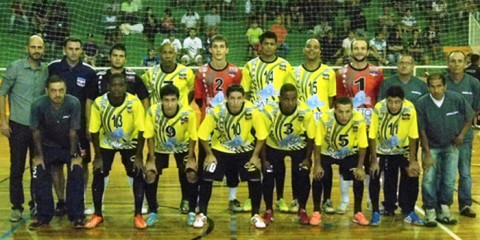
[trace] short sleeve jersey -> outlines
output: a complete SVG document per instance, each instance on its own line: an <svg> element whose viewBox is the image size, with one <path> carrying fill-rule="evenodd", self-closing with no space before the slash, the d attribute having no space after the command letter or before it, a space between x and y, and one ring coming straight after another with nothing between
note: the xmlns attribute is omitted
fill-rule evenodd
<svg viewBox="0 0 480 240"><path fill-rule="evenodd" d="M356 69L349 64L348 64L338 70L336 77L337 79L337 97L346 96L351 98L355 98L356 94L362 91L365 93L365 99L356 107L364 116L368 126L369 125L372 110L375 105L377 97L379 93L381 85L384 80L384 77L381 69L369 63L364 69Z"/></svg>
<svg viewBox="0 0 480 240"><path fill-rule="evenodd" d="M54 147L61 147L69 149L70 147L70 142L69 138L70 134L70 130L76 130L80 129L80 120L81 108L79 100L72 95L66 94L62 104L57 110L53 105L49 97L45 95L40 97L32 104L31 109L30 121L31 123L30 128L33 130L40 130L41 142L43 146Z"/></svg>
<svg viewBox="0 0 480 240"><path fill-rule="evenodd" d="M376 103L372 116L369 132L369 138L376 140L377 153L387 155L406 155L409 151L409 138L418 139L419 135L418 136L417 114L414 106L410 101L405 100L399 113L395 114L391 114L388 109L386 99Z"/></svg>
<svg viewBox="0 0 480 240"><path fill-rule="evenodd" d="M305 103L298 101L297 106L294 112L288 115L282 113L279 103L268 105L262 110L263 116L263 121L268 132L267 143L268 146L276 149L289 151L294 150L300 150L306 147L306 138L311 139L315 139L315 121L313 118L313 113Z"/></svg>
<svg viewBox="0 0 480 240"><path fill-rule="evenodd" d="M277 100L278 93L283 84L287 83L291 83L295 85L292 75L292 67L285 59L278 57L271 62L265 62L260 59L260 56L249 61L244 67L242 71L243 78L241 84L246 92L250 92L251 101L255 102L262 99L262 94L268 100L274 101ZM273 91L269 91L262 93L265 87L271 84L273 85Z"/></svg>
<svg viewBox="0 0 480 240"><path fill-rule="evenodd" d="M174 116L168 117L164 114L161 103L159 103L151 106L148 110L146 115L145 124L144 138L154 138L155 142L155 152L160 153L181 153L188 152L189 148L189 140L197 141L196 116L195 112L189 106L183 107L179 106L177 113Z"/></svg>
<svg viewBox="0 0 480 240"><path fill-rule="evenodd" d="M312 71L307 70L304 65L297 67L294 71L294 78L297 84L297 88L299 91L299 100L306 102L309 100L313 100L312 97L316 97L319 102L319 106L312 109L316 112L323 112L330 109L329 102L329 97L334 97L336 94L336 80L335 71L331 68L325 64L321 64L316 70Z"/></svg>
<svg viewBox="0 0 480 240"><path fill-rule="evenodd" d="M319 122L318 122L316 130L315 145L321 146L321 152L323 155L327 155L337 159L342 159L348 156L356 154L358 152L358 148L364 148L368 147L368 143L366 131L366 124L363 116L360 112L353 110L351 119L347 124L343 125L338 123L335 117L334 109L330 109L330 110L322 114Z"/></svg>
<svg viewBox="0 0 480 240"><path fill-rule="evenodd" d="M198 138L204 141L208 141L212 133L211 142L212 148L218 151L226 153L241 153L253 151L255 147L255 139L260 140L265 140L267 136L267 132L263 123L261 114L250 101L245 101L244 105L241 111L235 115L231 114L227 108L226 103L217 106L207 114L198 131ZM253 129L255 132L255 137L252 133Z"/></svg>
<svg viewBox="0 0 480 240"><path fill-rule="evenodd" d="M100 133L100 147L106 149L135 149L138 142L138 132L144 132L144 119L145 112L140 100L135 96L127 93L124 101L121 105L116 107L111 105L108 99L108 92L96 99L92 105L91 116L89 130L92 133Z"/></svg>
<svg viewBox="0 0 480 240"><path fill-rule="evenodd" d="M195 99L201 99L203 102L202 109L202 113L206 113L206 108L210 108L215 107L211 104L211 100L217 96L221 91L225 97L226 95L226 91L228 87L232 84L240 84L242 77L242 73L240 69L233 64L229 63L226 67L220 70L214 69L210 64L206 64L200 67L197 72L195 78L195 93L194 95Z"/></svg>
<svg viewBox="0 0 480 240"><path fill-rule="evenodd" d="M185 106L189 106L188 96L190 91L193 91L194 87L194 79L195 77L193 71L189 68L181 64L176 64L175 69L171 72L166 72L162 69L160 65L155 66L142 75L142 79L150 95L151 103L152 105L158 103L160 100L160 91L162 87L168 84L173 84L179 89L181 105Z"/></svg>
<svg viewBox="0 0 480 240"><path fill-rule="evenodd" d="M149 96L148 90L146 89L145 85L142 80L135 72L125 69L121 74L125 75L127 86L127 92L131 94L136 95L141 100L148 98ZM112 74L110 69L106 70L97 73L96 86L95 90L92 94L88 94L90 99L95 100L99 96L104 94L108 91L107 87L109 79Z"/></svg>

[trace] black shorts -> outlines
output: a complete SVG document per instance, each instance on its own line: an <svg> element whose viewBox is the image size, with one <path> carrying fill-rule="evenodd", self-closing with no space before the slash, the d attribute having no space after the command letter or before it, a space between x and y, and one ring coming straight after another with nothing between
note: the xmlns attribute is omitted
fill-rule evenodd
<svg viewBox="0 0 480 240"><path fill-rule="evenodd" d="M343 179L348 181L350 180L354 180L354 176L353 174L356 169L357 169L358 163L358 156L357 154L345 157L346 158L340 159L336 159L326 155L321 154L321 164L324 169L332 165L333 164L337 164L339 167L339 171L340 173L343 177Z"/></svg>
<svg viewBox="0 0 480 240"><path fill-rule="evenodd" d="M115 154L115 153L120 152L123 166L124 165L126 172L129 177L134 177L135 172L134 171L134 158L136 153L136 149L124 149L120 150L112 149L108 149L100 148L100 152L102 157L103 163L103 172L105 176L108 176L108 174L111 169L114 160Z"/></svg>
<svg viewBox="0 0 480 240"><path fill-rule="evenodd" d="M61 165L65 164L69 165L71 162L70 149L62 147L54 147L42 146L43 156L45 166L46 165Z"/></svg>
<svg viewBox="0 0 480 240"><path fill-rule="evenodd" d="M155 153L155 164L157 171L157 175L162 175L164 169L169 167L169 158L171 154L161 153ZM185 164L188 159L188 152L184 152L186 153L181 153L173 154L176 162L177 168L178 168L183 171L185 171Z"/></svg>
<svg viewBox="0 0 480 240"><path fill-rule="evenodd" d="M216 168L215 168L214 172L210 172L206 170L203 170L203 174L202 176L204 180L210 181L214 180L217 181L222 181L225 174L228 168L236 168L240 177L240 181L257 180L261 179L251 179L251 178L244 166L250 159L252 155L253 151L248 152L244 153L226 153L211 149L217 160Z"/></svg>
<svg viewBox="0 0 480 240"><path fill-rule="evenodd" d="M286 156L290 156L291 160L291 163L292 171L297 171L300 169L300 165L304 160L306 157L306 148L301 149L299 150L295 150L289 151L276 149L268 146L266 148L266 154L267 160L272 166L275 173L279 167L279 161L284 161L284 160Z"/></svg>

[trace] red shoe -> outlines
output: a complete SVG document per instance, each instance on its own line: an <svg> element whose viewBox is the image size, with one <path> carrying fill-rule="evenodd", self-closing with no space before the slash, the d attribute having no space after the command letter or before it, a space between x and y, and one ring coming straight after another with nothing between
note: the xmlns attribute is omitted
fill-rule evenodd
<svg viewBox="0 0 480 240"><path fill-rule="evenodd" d="M84 227L88 229L91 229L96 228L99 224L103 222L103 217L95 215L92 215L91 219L86 223Z"/></svg>
<svg viewBox="0 0 480 240"><path fill-rule="evenodd" d="M297 214L300 224L304 225L308 225L310 221L310 220L305 210L306 209L300 209Z"/></svg>
<svg viewBox="0 0 480 240"><path fill-rule="evenodd" d="M274 214L272 210L270 209L268 210L264 213L263 218L264 222L268 225L272 223L273 223L274 218Z"/></svg>
<svg viewBox="0 0 480 240"><path fill-rule="evenodd" d="M146 229L147 227L147 225L145 221L141 215L139 214L134 217L134 222L135 228L140 229Z"/></svg>

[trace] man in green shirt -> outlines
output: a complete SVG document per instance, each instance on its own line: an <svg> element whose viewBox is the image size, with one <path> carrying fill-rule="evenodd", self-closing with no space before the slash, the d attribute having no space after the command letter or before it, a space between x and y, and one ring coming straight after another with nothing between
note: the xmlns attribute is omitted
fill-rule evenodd
<svg viewBox="0 0 480 240"><path fill-rule="evenodd" d="M462 95L475 112L480 112L480 82L472 76L464 73L466 66L465 60L466 56L463 52L456 50L458 51L452 51L448 56L448 72L445 76L447 83L447 89L450 91L456 92ZM459 158L458 169L459 173L458 190L458 197L460 214L472 218L476 218L476 213L471 209L472 201L472 196L471 192L472 186L471 170L470 169L471 165L473 138L474 140L473 130L471 126L470 126L463 142L459 149Z"/></svg>
<svg viewBox="0 0 480 240"><path fill-rule="evenodd" d="M48 74L46 66L41 64L41 60L44 53L44 40L35 34L29 38L26 48L28 54L27 58L14 61L7 69L3 77L3 81L0 90L0 111L1 133L9 138L11 167L10 168L10 200L13 212L10 217L10 222L17 222L22 219L23 205L24 201L23 186L23 174L25 167L27 149L29 149L30 155L30 164L34 147L30 127L30 108L33 101L41 95L45 94L45 85ZM10 103L10 117L8 120L6 112L7 96ZM34 209L33 196L29 204L32 210Z"/></svg>
<svg viewBox="0 0 480 240"><path fill-rule="evenodd" d="M377 102L378 102L386 98L386 94L387 90L392 86L397 85L401 87L405 93L405 98L415 104L418 99L422 96L428 93L428 89L426 83L413 75L414 64L414 59L411 55L405 54L400 59L397 64L398 74L391 77L387 79L382 83L380 91L377 98Z"/></svg>
<svg viewBox="0 0 480 240"><path fill-rule="evenodd" d="M457 222L450 213L449 207L453 201L453 193L455 184L455 180L459 159L459 149L464 140L474 115L472 108L468 103L460 94L446 90L446 80L444 76L437 74L432 74L427 79L427 83L430 93L420 98L417 102L418 124L423 152L423 164L424 170L422 184L423 207L425 210L425 226L433 227L437 225L436 221L447 224L454 224Z"/></svg>

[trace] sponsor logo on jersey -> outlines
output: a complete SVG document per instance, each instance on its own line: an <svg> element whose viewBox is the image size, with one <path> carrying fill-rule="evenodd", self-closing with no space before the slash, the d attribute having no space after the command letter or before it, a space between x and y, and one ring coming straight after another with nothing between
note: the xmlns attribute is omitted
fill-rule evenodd
<svg viewBox="0 0 480 240"><path fill-rule="evenodd" d="M86 79L81 77L77 77L77 85L80 87L85 87L86 81Z"/></svg>
<svg viewBox="0 0 480 240"><path fill-rule="evenodd" d="M135 82L135 76L133 75L127 74L126 77L126 81L129 82Z"/></svg>
<svg viewBox="0 0 480 240"><path fill-rule="evenodd" d="M287 71L286 70L287 67L285 62L283 62L279 64L279 69L283 71Z"/></svg>
<svg viewBox="0 0 480 240"><path fill-rule="evenodd" d="M180 72L179 75L179 79L182 80L186 80L187 78L187 73L185 72Z"/></svg>
<svg viewBox="0 0 480 240"><path fill-rule="evenodd" d="M380 73L376 70L370 70L369 73L370 75L375 77L376 76Z"/></svg>
<svg viewBox="0 0 480 240"><path fill-rule="evenodd" d="M328 72L325 72L325 70L322 74L323 79L325 80L329 80L329 76Z"/></svg>
<svg viewBox="0 0 480 240"><path fill-rule="evenodd" d="M404 120L410 120L411 115L410 114L409 112L405 112L407 113L403 113L401 116L401 119Z"/></svg>

